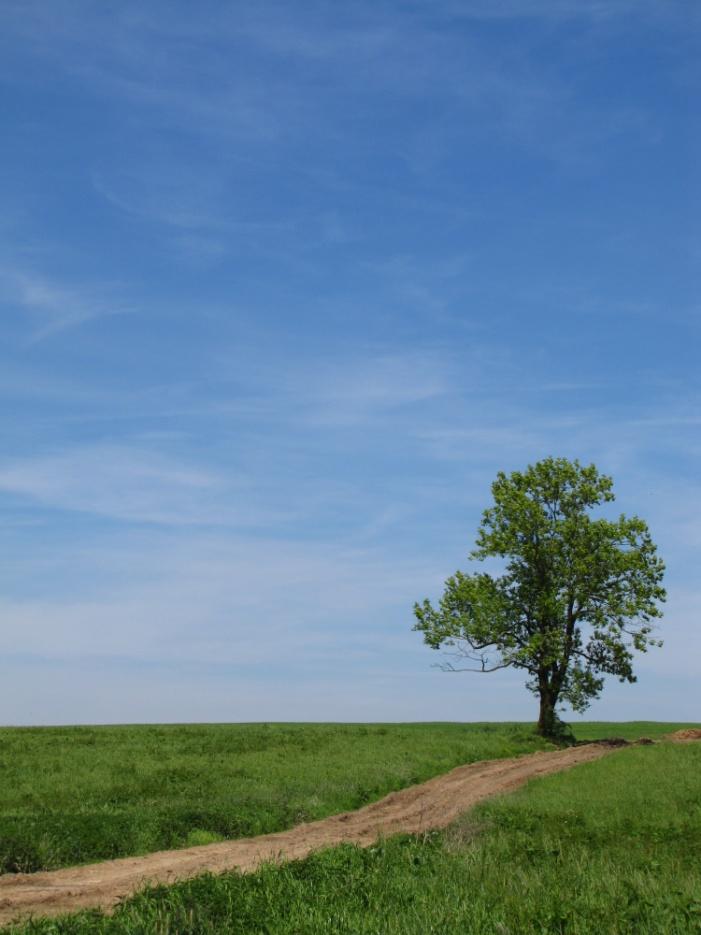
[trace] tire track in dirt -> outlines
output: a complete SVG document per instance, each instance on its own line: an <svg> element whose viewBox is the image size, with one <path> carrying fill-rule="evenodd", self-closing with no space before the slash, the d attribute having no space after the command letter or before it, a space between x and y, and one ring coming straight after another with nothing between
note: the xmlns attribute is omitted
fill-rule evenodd
<svg viewBox="0 0 701 935"><path fill-rule="evenodd" d="M609 745L594 743L551 752L541 752L508 759L483 761L459 767L423 783L395 792L358 810L299 825L286 831L179 850L157 852L143 856L118 859L54 871L0 876L0 926L21 918L56 915L88 908L113 909L117 903L148 884L170 884L207 872L218 874L229 870L252 871L262 862L301 858L315 850L343 843L369 845L380 837L400 833L416 833L445 827L470 808L486 798L513 790L529 780L600 758L614 749Z"/></svg>

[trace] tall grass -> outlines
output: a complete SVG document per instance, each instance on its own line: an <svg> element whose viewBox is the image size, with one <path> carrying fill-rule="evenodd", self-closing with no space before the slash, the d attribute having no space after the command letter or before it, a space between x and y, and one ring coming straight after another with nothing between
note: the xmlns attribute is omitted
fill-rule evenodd
<svg viewBox="0 0 701 935"><path fill-rule="evenodd" d="M290 864L266 866L252 875L204 876L183 884L144 891L121 906L112 917L95 912L31 923L12 929L13 935L177 935L321 935L523 935L527 933L566 933L570 935L677 935L701 931L701 745L662 745L618 750L609 757L533 782L518 793L485 803L443 833L389 839L365 850L351 846L337 847Z"/></svg>

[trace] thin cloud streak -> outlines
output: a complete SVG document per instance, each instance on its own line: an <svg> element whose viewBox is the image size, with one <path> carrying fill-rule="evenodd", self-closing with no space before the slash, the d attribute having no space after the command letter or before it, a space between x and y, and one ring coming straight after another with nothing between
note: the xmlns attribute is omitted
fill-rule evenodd
<svg viewBox="0 0 701 935"><path fill-rule="evenodd" d="M115 445L98 445L0 465L0 492L31 499L48 507L85 513L130 522L174 525L215 524L233 520L232 512L225 518L215 502L224 482L208 471L192 468L151 452Z"/></svg>
<svg viewBox="0 0 701 935"><path fill-rule="evenodd" d="M334 87L350 70L355 76L354 93L390 96L407 105L423 101L427 81L442 89L455 114L447 124L431 123L433 143L442 137L445 154L455 149L456 139L500 133L546 158L579 168L596 159L597 148L620 133L649 136L646 114L623 106L603 119L599 111L585 112L580 107L574 120L574 86L525 66L518 51L497 60L484 54L468 35L454 36L456 17L450 6L429 18L366 5L349 22L309 15L301 24L278 6L234 17L226 14L196 22L186 16L187 29L158 13L97 15L80 4L61 22L36 6L5 15L7 31L61 71L72 74L94 91L129 102L142 110L146 124L163 126L249 145L254 152L304 139L307 128L330 120L336 136L355 150L363 145L356 134L347 134L317 76L322 72ZM224 42L242 63L234 77L231 57L219 55L205 60L183 54L188 45L198 49L203 41ZM145 35L158 39L171 54L155 57ZM306 70L290 83L287 72L296 69L300 60ZM264 49L270 54L263 70L257 58ZM417 142L411 135L405 139L407 153ZM483 7L475 7L475 18L480 18Z"/></svg>
<svg viewBox="0 0 701 935"><path fill-rule="evenodd" d="M32 323L28 344L36 344L67 330L104 317L134 313L135 308L107 302L104 297L90 296L88 292L67 287L36 274L0 268L0 287L7 305L20 306Z"/></svg>

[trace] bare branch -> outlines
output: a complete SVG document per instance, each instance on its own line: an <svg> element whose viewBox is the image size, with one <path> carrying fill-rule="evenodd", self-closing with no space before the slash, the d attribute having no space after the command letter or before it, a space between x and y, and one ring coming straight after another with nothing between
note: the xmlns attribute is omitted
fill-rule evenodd
<svg viewBox="0 0 701 935"><path fill-rule="evenodd" d="M488 660L484 660L480 668L464 667L458 667L449 662L437 665L441 670L447 672L472 672L485 673L492 672L509 667L514 664L510 661L504 662L490 666Z"/></svg>

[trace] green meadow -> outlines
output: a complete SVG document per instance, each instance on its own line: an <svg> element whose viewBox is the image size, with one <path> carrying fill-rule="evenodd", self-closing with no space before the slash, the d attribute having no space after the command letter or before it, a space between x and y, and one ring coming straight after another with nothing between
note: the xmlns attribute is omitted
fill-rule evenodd
<svg viewBox="0 0 701 935"><path fill-rule="evenodd" d="M27 923L10 929L13 935L146 935L211 935L223 932L244 935L432 935L520 935L526 933L674 935L701 931L701 744L662 744L621 749L600 760L534 781L515 793L488 801L445 830L418 837L399 836L364 850L354 846L336 847L284 865L269 865L250 875L203 876L183 884L146 890L121 905L112 917L93 912ZM619 736L638 727L616 725ZM664 732L646 724L644 735ZM389 733L411 730L405 726L388 729Z"/></svg>
<svg viewBox="0 0 701 935"><path fill-rule="evenodd" d="M277 831L308 820L359 807L392 791L427 779L462 763L531 752L549 746L534 735L530 724L421 724L397 725L243 724L0 729L0 872L33 871Z"/></svg>
<svg viewBox="0 0 701 935"><path fill-rule="evenodd" d="M186 725L0 729L0 872L33 871L265 833L361 806L395 789L420 782L463 763L526 753L549 747L524 723L434 724L369 725L290 724ZM578 738L659 736L680 725L642 723L614 724L592 722L577 727Z"/></svg>

